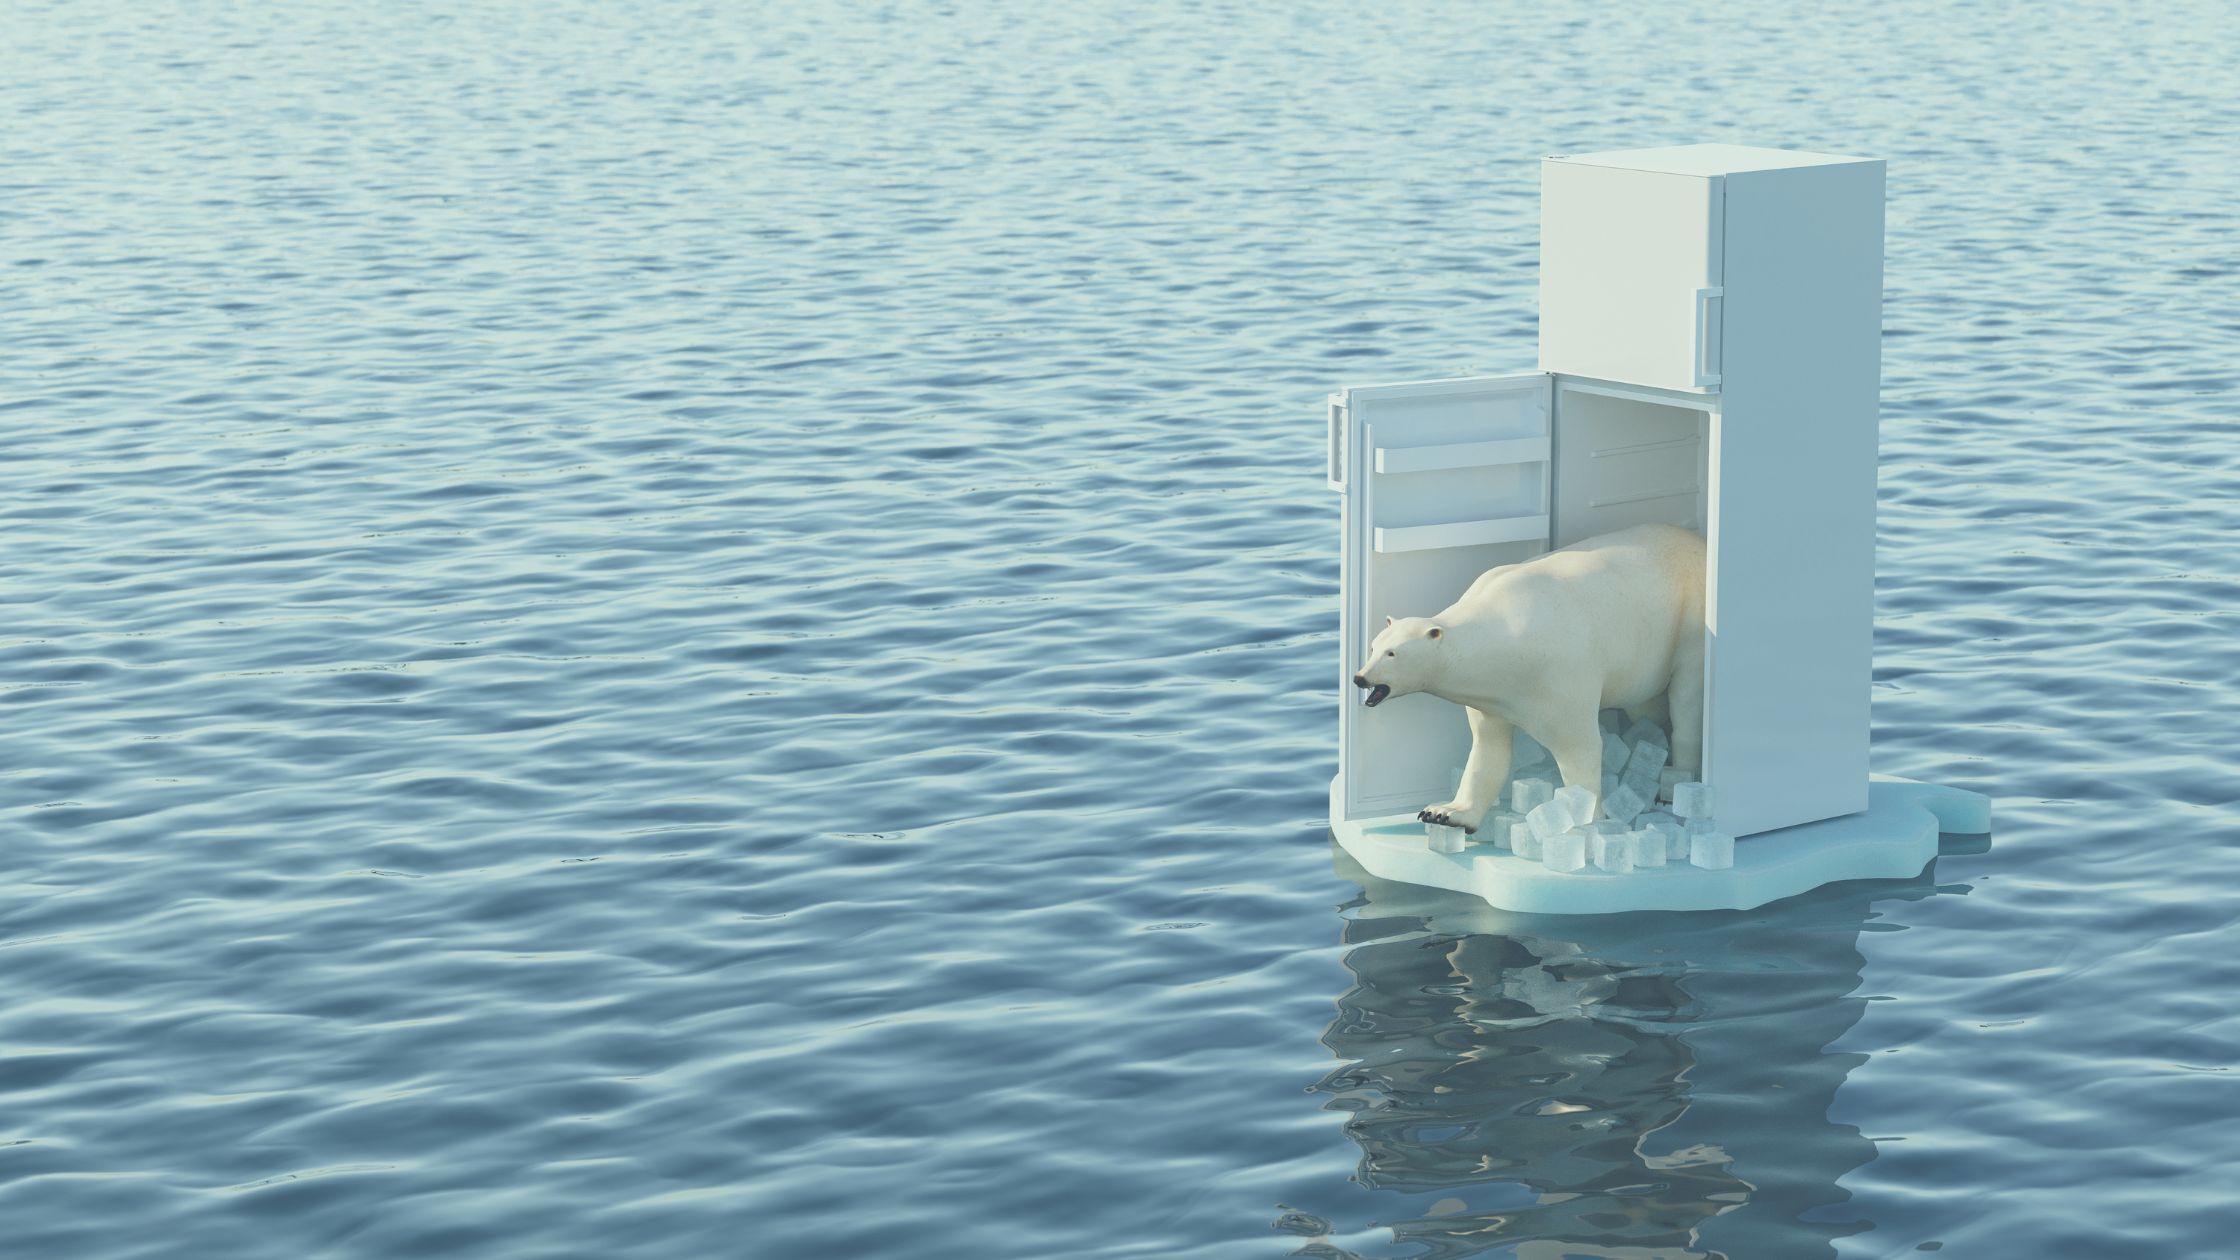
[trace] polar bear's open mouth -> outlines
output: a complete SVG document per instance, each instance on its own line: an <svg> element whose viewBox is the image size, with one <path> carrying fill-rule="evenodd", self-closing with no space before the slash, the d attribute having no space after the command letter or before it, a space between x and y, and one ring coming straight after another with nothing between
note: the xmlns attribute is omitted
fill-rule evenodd
<svg viewBox="0 0 2240 1260"><path fill-rule="evenodd" d="M1365 698L1364 703L1367 707L1374 707L1389 696L1391 688L1385 684L1377 684L1370 690Z"/></svg>

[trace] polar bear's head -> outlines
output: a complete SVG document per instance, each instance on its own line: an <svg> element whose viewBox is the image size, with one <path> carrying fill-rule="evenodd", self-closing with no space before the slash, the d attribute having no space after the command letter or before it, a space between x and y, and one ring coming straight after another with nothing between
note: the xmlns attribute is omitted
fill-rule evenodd
<svg viewBox="0 0 2240 1260"><path fill-rule="evenodd" d="M1354 685L1367 691L1364 704L1373 707L1389 697L1423 691L1433 683L1441 669L1445 645L1443 628L1427 618L1388 619L1370 646L1367 663L1353 676Z"/></svg>

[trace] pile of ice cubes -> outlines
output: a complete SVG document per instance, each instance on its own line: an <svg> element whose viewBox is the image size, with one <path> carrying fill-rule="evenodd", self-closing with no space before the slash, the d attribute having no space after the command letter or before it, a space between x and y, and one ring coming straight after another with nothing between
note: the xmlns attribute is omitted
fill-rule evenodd
<svg viewBox="0 0 2240 1260"><path fill-rule="evenodd" d="M1502 796L1508 807L1488 813L1477 834L1497 847L1558 872L1578 872L1590 866L1610 875L1686 862L1706 870L1732 867L1734 838L1716 828L1711 788L1669 768L1670 738L1662 727L1643 718L1628 725L1619 710L1605 710L1600 716L1604 747L1601 800L1582 786L1555 787L1561 778L1546 751L1520 732L1517 737L1511 777ZM1464 833L1457 827L1427 826L1432 850L1457 854L1465 849ZM1669 811L1658 803L1669 799Z"/></svg>

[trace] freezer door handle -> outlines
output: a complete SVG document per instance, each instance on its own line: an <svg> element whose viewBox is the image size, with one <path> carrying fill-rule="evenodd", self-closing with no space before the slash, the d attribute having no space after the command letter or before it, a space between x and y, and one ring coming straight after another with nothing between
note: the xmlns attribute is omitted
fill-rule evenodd
<svg viewBox="0 0 2240 1260"><path fill-rule="evenodd" d="M1328 401L1326 472L1326 481L1330 489L1342 494L1346 492L1347 403L1342 395L1330 395Z"/></svg>
<svg viewBox="0 0 2240 1260"><path fill-rule="evenodd" d="M1721 384L1721 329L1723 310L1723 286L1697 288L1695 295L1694 320L1696 346L1694 384L1700 388L1715 388Z"/></svg>

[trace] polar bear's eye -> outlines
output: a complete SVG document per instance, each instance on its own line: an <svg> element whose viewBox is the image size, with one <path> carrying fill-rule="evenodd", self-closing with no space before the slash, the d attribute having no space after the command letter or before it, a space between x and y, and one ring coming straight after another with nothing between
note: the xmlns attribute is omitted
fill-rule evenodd
<svg viewBox="0 0 2240 1260"><path fill-rule="evenodd" d="M1395 650L1388 650L1386 654L1389 657L1395 656Z"/></svg>

